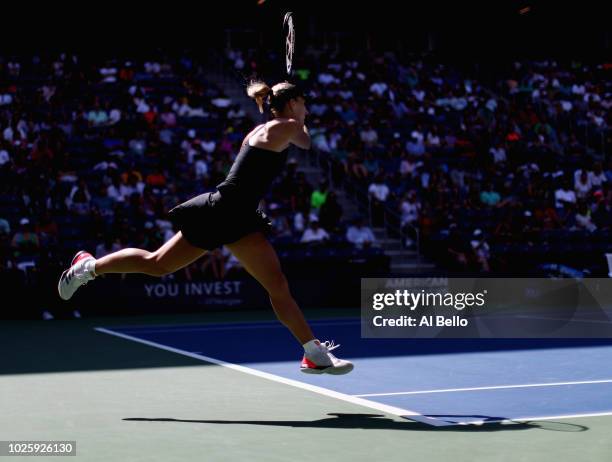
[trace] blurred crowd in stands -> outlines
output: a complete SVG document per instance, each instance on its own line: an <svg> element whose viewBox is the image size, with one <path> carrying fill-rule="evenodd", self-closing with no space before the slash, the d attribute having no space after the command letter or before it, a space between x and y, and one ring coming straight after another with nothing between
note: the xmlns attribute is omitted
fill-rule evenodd
<svg viewBox="0 0 612 462"><path fill-rule="evenodd" d="M85 247L99 257L124 247L138 247L153 250L169 239L175 231L166 216L167 211L180 202L200 193L214 190L228 172L242 139L253 127L254 121L247 118L244 108L207 79L207 67L188 55L160 56L156 59L104 59L67 53L55 55L0 56L0 273L5 284L46 282L48 288L76 251ZM271 238L287 245L307 247L346 247L352 252L368 246L374 240L369 230L346 216L325 182L311 186L292 158L263 205L272 222ZM240 269L240 264L224 249L217 249L177 276L189 279L200 276L222 278Z"/></svg>
<svg viewBox="0 0 612 462"><path fill-rule="evenodd" d="M313 149L326 173L317 182L309 181L293 155L262 205L273 223L271 237L283 258L317 255L322 258L382 252L372 229L381 228L450 271L502 273L517 264L558 262L587 268L591 260L612 250L612 218L611 64L549 61L507 63L485 73L476 66L457 68L426 57L399 59L392 53L349 57L308 49L296 64L295 78L306 90ZM86 247L98 257L124 247L157 248L175 233L165 214L173 206L197 194L214 190L227 174L243 138L258 121L251 120L242 102L232 100L208 78L208 68L188 53L145 59L104 59L67 53L0 57L0 275L8 286L26 278L51 286L74 252ZM241 268L227 250L218 248L176 277L228 277ZM228 50L225 64L228 72L247 77L261 72L262 52ZM361 215L346 214L339 196L360 198Z"/></svg>
<svg viewBox="0 0 612 462"><path fill-rule="evenodd" d="M454 67L426 56L401 60L394 53L345 57L310 49L296 66L296 75L307 87L313 143L330 171L334 184L360 192L374 226L384 225L401 237L409 248L420 241L422 252L450 271L485 273L511 271L531 263L561 262L587 269L596 260L602 263L606 252L612 252L612 190L612 147L610 109L612 102L612 63L549 60L504 63L489 67L481 65ZM228 55L237 70L254 61L249 53L232 52Z"/></svg>

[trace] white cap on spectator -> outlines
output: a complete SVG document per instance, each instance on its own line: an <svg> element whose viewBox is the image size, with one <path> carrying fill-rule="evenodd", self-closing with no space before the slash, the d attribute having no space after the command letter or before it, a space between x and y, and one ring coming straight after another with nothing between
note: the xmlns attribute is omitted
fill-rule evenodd
<svg viewBox="0 0 612 462"><path fill-rule="evenodd" d="M195 129L189 129L187 133L190 138L195 138L196 134L196 133Z"/></svg>
<svg viewBox="0 0 612 462"><path fill-rule="evenodd" d="M477 230L474 230L473 235L476 236L480 236L482 233L483 232L479 229L475 229Z"/></svg>
<svg viewBox="0 0 612 462"><path fill-rule="evenodd" d="M29 219L27 218L22 218L19 223L21 224L19 225L26 225L30 223Z"/></svg>

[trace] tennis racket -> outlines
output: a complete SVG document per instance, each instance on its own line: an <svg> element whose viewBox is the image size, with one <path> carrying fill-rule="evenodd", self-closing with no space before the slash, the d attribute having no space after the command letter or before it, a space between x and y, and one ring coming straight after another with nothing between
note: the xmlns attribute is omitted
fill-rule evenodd
<svg viewBox="0 0 612 462"><path fill-rule="evenodd" d="M292 64L294 51L295 41L295 32L292 12L287 12L284 17L283 24L283 28L285 43L285 47L286 69L287 75L291 76L292 70Z"/></svg>

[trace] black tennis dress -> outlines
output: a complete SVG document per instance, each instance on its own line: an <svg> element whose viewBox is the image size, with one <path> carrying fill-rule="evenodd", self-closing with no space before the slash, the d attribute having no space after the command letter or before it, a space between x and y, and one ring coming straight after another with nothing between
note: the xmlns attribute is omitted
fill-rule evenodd
<svg viewBox="0 0 612 462"><path fill-rule="evenodd" d="M232 243L255 231L261 231L267 234L271 229L271 222L264 212L257 207L273 181L281 172L287 160L288 149L278 152L251 146L247 142L241 149L224 181L216 186L217 191L201 194L173 208L169 213L169 218L182 233L186 240L192 245L203 249L210 250Z"/></svg>

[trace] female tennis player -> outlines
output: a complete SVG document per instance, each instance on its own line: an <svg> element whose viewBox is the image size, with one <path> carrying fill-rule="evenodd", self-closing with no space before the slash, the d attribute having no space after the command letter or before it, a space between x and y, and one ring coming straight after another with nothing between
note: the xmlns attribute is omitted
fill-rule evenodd
<svg viewBox="0 0 612 462"><path fill-rule="evenodd" d="M338 347L332 342L321 342L315 338L299 307L294 300L274 249L263 234L270 228L270 222L262 211L258 209L259 203L275 178L281 171L287 158L289 144L293 144L303 149L309 149L311 142L305 122L307 112L303 93L295 86L287 82L280 83L270 88L262 81L249 84L247 94L256 101L261 113L267 105L272 117L268 122L257 127L247 135L225 180L217 186L217 191L197 196L173 208L168 215L179 231L155 252L134 248L126 248L98 259L85 251L78 252L72 260L70 268L63 272L58 284L59 296L65 300L70 299L77 289L97 276L108 273L141 273L159 277L177 271L201 257L205 252L225 245L236 257L244 267L268 292L272 306L280 322L284 324L305 348L300 370L306 373L346 374L354 368L352 363L335 357L329 352Z"/></svg>

